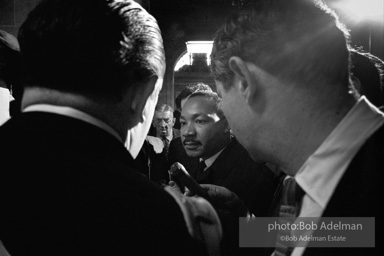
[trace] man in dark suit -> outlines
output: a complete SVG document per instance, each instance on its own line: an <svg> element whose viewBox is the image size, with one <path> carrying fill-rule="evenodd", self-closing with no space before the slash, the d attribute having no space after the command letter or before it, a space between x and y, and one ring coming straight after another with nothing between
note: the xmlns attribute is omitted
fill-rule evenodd
<svg viewBox="0 0 384 256"><path fill-rule="evenodd" d="M256 162L266 161L277 164L283 172L295 179L302 196L297 198L296 205L302 205L297 211L301 217L374 217L376 230L375 248L332 248L336 243L326 245L322 248L311 248L312 242L293 249L292 255L380 255L383 244L383 237L380 231L383 223L379 206L383 204L382 191L383 185L384 125L384 115L364 97L358 98L350 92L350 68L347 31L339 22L335 14L323 4L310 1L293 0L289 1L284 0L266 1L254 1L254 6L245 6L241 12L231 16L222 28L217 32L212 53L212 72L219 93L223 98L223 110L236 137ZM305 234L316 236L316 230L311 230ZM364 240L364 232L361 237L356 242Z"/></svg>
<svg viewBox="0 0 384 256"><path fill-rule="evenodd" d="M19 39L25 74L25 88L22 104L23 112L0 127L1 158L9 163L8 167L2 167L0 175L0 240L11 255L206 255L207 251L216 256L221 231L217 216L208 202L200 197L187 203L198 211L199 218L205 218L204 227L208 224L213 228L195 230L199 223L180 196L150 181L139 173L134 167L134 160L145 139L161 87L165 68L165 60L161 35L156 20L134 1L76 0L47 0L41 2L29 15L20 30ZM123 146L126 140L129 151ZM202 241L216 241L206 244ZM204 238L208 233L210 239Z"/></svg>
<svg viewBox="0 0 384 256"><path fill-rule="evenodd" d="M212 184L225 187L231 190L243 200L250 211L257 216L266 216L276 187L274 174L263 164L257 164L250 157L248 153L237 141L231 134L229 126L221 108L221 100L216 93L207 91L195 92L190 96L183 106L180 120L181 126L181 141L188 156L205 165L202 169L188 169L187 171L201 184Z"/></svg>

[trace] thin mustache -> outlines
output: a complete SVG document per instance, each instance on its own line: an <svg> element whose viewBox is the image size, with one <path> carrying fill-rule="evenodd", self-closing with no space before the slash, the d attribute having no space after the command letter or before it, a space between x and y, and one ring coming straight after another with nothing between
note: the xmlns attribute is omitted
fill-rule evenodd
<svg viewBox="0 0 384 256"><path fill-rule="evenodd" d="M185 139L183 142L184 146L186 142L187 143L197 143L195 144L199 143L200 145L200 142L196 140L189 139Z"/></svg>

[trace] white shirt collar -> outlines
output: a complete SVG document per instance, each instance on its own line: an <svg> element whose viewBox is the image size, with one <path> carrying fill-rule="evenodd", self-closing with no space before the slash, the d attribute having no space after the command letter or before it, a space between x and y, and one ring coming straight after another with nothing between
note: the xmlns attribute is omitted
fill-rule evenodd
<svg viewBox="0 0 384 256"><path fill-rule="evenodd" d="M170 142L173 140L173 127L171 130L171 133L167 136L164 137L157 133L157 130L156 133L156 137L157 137L162 140L166 139L169 143Z"/></svg>
<svg viewBox="0 0 384 256"><path fill-rule="evenodd" d="M364 143L384 122L384 115L363 96L359 100L315 152L307 160L295 176L296 181L311 199L324 209L327 204L337 185L353 158Z"/></svg>
<svg viewBox="0 0 384 256"><path fill-rule="evenodd" d="M24 110L23 108L23 112L32 112L36 111L43 112L53 113L61 115L67 116L81 120L87 122L100 128L106 131L111 134L115 137L120 141L123 142L122 139L114 129L104 122L86 113L71 107L63 106L59 106L48 104L36 104L28 106Z"/></svg>

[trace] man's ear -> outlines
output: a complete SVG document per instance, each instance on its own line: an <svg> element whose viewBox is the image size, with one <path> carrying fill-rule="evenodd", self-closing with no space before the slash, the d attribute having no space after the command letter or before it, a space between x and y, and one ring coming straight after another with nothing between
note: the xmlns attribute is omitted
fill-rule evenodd
<svg viewBox="0 0 384 256"><path fill-rule="evenodd" d="M239 57L235 56L234 56L229 59L229 68L233 71L234 75L234 79L235 85L236 87L237 85L240 92L244 97L246 103L249 104L251 103L251 99L254 98L257 89L257 85L256 81L253 76L254 75L249 68L249 64Z"/></svg>

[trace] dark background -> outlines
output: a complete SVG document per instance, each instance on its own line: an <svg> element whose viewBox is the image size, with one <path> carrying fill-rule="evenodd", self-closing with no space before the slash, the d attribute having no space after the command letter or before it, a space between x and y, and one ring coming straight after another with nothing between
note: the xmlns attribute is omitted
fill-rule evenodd
<svg viewBox="0 0 384 256"><path fill-rule="evenodd" d="M214 33L237 3L252 1L258 0L136 0L145 8L157 19L163 35L167 61L167 69L162 90L159 98L159 102L174 105L174 99L180 89L187 83L200 81L209 84L215 89L214 82L210 77L208 72L200 69L187 72L174 72L174 68L177 62L186 52L185 42L193 40L212 40ZM342 4L343 2L355 0L325 0L329 5L334 8L340 19L347 26L350 31L353 46L361 46L365 51L369 51L380 58L384 60L384 17L379 17L374 21L363 20L359 21L352 15L348 14ZM25 19L28 13L40 0L0 0L0 29L4 30L16 36L20 26ZM359 0L366 5L371 1L363 0Z"/></svg>

